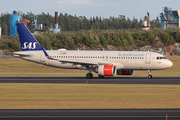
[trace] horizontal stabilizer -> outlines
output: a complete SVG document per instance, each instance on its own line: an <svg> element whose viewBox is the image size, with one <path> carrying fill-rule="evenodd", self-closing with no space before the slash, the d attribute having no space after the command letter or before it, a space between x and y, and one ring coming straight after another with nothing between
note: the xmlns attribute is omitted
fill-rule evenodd
<svg viewBox="0 0 180 120"><path fill-rule="evenodd" d="M25 53L18 53L14 52L13 55L15 57L30 57L32 55Z"/></svg>

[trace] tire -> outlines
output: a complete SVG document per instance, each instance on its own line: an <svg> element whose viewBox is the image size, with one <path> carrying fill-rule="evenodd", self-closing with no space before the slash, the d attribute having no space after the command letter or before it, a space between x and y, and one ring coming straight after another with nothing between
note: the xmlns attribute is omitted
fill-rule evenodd
<svg viewBox="0 0 180 120"><path fill-rule="evenodd" d="M152 79L152 75L150 75L149 74L148 79Z"/></svg>
<svg viewBox="0 0 180 120"><path fill-rule="evenodd" d="M87 79L89 79L93 77L93 74L91 73L87 73L86 76Z"/></svg>

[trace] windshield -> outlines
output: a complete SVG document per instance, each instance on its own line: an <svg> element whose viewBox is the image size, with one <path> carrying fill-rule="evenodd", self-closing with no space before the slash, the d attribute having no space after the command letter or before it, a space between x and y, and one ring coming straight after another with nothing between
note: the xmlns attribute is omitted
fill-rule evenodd
<svg viewBox="0 0 180 120"><path fill-rule="evenodd" d="M158 57L156 58L157 60L162 59L167 59L164 57Z"/></svg>

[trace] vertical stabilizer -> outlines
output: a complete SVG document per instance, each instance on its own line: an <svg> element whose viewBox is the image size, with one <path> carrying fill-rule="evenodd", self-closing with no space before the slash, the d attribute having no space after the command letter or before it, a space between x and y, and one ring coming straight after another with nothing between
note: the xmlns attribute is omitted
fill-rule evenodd
<svg viewBox="0 0 180 120"><path fill-rule="evenodd" d="M41 45L39 43L34 37L28 29L23 23L17 23L17 29L21 45L22 52L23 51L30 51L37 50L41 50L43 49Z"/></svg>

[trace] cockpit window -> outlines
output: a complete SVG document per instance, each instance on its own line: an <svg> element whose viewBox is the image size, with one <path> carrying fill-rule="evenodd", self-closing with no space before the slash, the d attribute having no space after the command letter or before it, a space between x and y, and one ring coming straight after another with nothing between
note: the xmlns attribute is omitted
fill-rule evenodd
<svg viewBox="0 0 180 120"><path fill-rule="evenodd" d="M163 57L161 58L165 59L167 58Z"/></svg>
<svg viewBox="0 0 180 120"><path fill-rule="evenodd" d="M158 57L156 58L157 60L162 59L167 59L164 57Z"/></svg>

